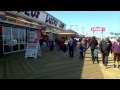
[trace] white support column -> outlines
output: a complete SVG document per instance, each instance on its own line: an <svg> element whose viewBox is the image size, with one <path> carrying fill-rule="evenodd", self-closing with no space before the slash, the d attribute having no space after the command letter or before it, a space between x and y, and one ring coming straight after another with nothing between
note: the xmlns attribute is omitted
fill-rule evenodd
<svg viewBox="0 0 120 90"><path fill-rule="evenodd" d="M52 32L49 32L49 40L52 39Z"/></svg>

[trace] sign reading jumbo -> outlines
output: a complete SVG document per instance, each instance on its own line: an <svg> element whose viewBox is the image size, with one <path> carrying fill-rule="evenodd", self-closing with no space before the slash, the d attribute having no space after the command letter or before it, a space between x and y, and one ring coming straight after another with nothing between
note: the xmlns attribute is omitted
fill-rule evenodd
<svg viewBox="0 0 120 90"><path fill-rule="evenodd" d="M7 12L18 15L25 18L35 20L35 21L47 24L61 29L65 29L66 25L62 22L51 15L43 11L7 11Z"/></svg>

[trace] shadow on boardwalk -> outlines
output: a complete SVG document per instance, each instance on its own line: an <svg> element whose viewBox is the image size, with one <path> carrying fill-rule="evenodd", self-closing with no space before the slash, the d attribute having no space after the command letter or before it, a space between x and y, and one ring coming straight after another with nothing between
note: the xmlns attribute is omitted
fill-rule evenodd
<svg viewBox="0 0 120 90"><path fill-rule="evenodd" d="M0 56L0 79L102 79L103 77L101 70L99 66L100 65L96 63L93 65L91 60L89 50L87 52L86 57L84 61L80 61L78 57L79 57L79 55L77 51L75 51L74 58L69 59L68 51L67 53L67 57L63 57L63 52L57 51L57 47L55 47L54 51L49 51L49 48L47 47L43 47L42 50L42 56L37 59L36 60L32 58L24 59L25 52L11 53L13 54L4 55Z"/></svg>
<svg viewBox="0 0 120 90"><path fill-rule="evenodd" d="M24 60L24 56L25 52L11 53L13 54L4 55L0 56L0 78L3 79L80 79L82 74L82 68L84 64L84 61L80 61L78 58L79 53L75 52L74 58L70 59L68 54L67 57L63 57L63 52L57 51L57 49L56 47L54 51L49 51L49 48L44 48L46 47L42 48L42 56L35 60L31 58L25 59Z"/></svg>

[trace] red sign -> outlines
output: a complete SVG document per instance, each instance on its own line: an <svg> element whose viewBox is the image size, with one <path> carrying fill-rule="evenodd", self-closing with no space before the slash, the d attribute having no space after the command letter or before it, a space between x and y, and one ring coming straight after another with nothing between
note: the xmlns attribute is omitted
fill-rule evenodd
<svg viewBox="0 0 120 90"><path fill-rule="evenodd" d="M93 27L92 26L91 31L105 31L105 27Z"/></svg>

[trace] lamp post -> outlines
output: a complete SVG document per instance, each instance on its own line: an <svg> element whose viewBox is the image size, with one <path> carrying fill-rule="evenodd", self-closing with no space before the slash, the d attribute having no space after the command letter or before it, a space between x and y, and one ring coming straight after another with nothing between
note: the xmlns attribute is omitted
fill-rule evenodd
<svg viewBox="0 0 120 90"><path fill-rule="evenodd" d="M82 31L83 35L85 34L84 31L84 27L82 27Z"/></svg>

